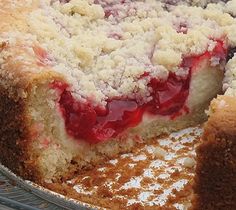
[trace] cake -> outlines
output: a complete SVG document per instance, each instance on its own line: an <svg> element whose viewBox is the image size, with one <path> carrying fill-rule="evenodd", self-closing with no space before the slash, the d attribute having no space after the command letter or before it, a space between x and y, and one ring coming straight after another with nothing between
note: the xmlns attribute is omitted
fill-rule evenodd
<svg viewBox="0 0 236 210"><path fill-rule="evenodd" d="M223 86L226 90L225 95L218 96L217 98L212 101L209 110L209 119L205 125L201 143L197 149L197 161L195 181L194 188L196 195L194 198L194 203L195 209L236 209L236 178L235 174L236 170L236 152L235 131L236 125L235 119L236 115L235 84L236 57L232 56L226 66L226 75Z"/></svg>
<svg viewBox="0 0 236 210"><path fill-rule="evenodd" d="M141 1L121 0L107 1L95 0L37 0L33 1L5 0L0 3L0 17L5 20L0 23L0 91L0 118L1 122L0 133L0 161L19 176L42 184L57 181L71 177L79 171L90 168L122 153L129 152L140 142L148 143L149 139L157 136L201 123L206 119L205 111L214 97L222 92L222 83L226 63L236 44L236 21L234 15L235 1L223 2L216 4L205 1L165 1L145 0ZM198 166L199 174L204 166Z"/></svg>

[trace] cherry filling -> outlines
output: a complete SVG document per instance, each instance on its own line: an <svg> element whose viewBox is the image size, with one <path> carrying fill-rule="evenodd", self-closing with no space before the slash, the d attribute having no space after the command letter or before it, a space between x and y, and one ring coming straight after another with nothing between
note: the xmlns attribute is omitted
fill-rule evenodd
<svg viewBox="0 0 236 210"><path fill-rule="evenodd" d="M222 41L218 41L216 46L212 52L208 51L201 55L188 57L184 58L181 67L190 69L185 77L179 77L174 73L170 73L167 80L162 81L157 78L152 78L148 85L152 90L151 94L152 100L144 104L140 104L135 100L124 98L115 98L107 100L107 104L105 108L96 107L92 106L90 102L82 103L73 97L70 91L67 90L68 85L60 82L55 82L52 84L52 88L56 89L60 92L59 106L65 121L66 130L68 134L76 139L82 139L90 143L96 143L107 140L110 138L115 137L127 129L138 125L142 120L144 113L154 116L157 115L168 116L172 119L182 114L188 112L185 102L189 94L189 89L192 70L204 59L209 59L213 56L225 61L226 55L226 50L224 49ZM144 73L143 77L148 76L148 73Z"/></svg>

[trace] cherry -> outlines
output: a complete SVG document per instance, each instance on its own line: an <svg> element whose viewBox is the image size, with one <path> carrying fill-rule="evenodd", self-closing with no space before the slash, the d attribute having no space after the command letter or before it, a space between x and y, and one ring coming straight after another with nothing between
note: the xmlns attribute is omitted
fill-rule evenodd
<svg viewBox="0 0 236 210"><path fill-rule="evenodd" d="M65 122L65 126L68 134L76 139L86 141L90 143L96 143L116 137L129 128L137 126L142 120L144 113L146 113L152 116L169 116L171 120L188 111L185 103L188 97L192 71L204 59L210 60L212 56L219 58L219 60L225 60L227 52L222 41L217 41L217 44L211 52L207 51L200 55L194 55L183 58L183 61L180 67L188 69L186 77L180 77L175 74L170 72L167 80L163 81L156 78L151 79L148 85L151 89L152 100L144 104L140 104L134 99L130 99L126 96L118 98L114 98L108 99L106 107L94 107L89 100L85 103L76 100L68 89L69 85L59 82L54 82L51 87L58 90L60 95L59 104L60 109ZM150 75L146 72L139 78L141 79Z"/></svg>

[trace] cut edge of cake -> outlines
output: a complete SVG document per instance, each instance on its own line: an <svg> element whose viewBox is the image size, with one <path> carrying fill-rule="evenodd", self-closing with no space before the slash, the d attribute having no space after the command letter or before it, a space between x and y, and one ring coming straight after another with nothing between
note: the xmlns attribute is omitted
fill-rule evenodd
<svg viewBox="0 0 236 210"><path fill-rule="evenodd" d="M194 209L236 209L236 143L235 139L236 131L236 102L235 97L225 95L223 96L219 96L211 102L210 109L210 115L208 120L204 127L204 131L201 142L196 151L197 155L196 162L197 162L195 179L194 190L195 195L193 202Z"/></svg>
<svg viewBox="0 0 236 210"><path fill-rule="evenodd" d="M124 152L130 152L135 145L141 142L145 142L149 138L174 131L203 122L206 118L204 111L207 108L210 101L221 89L221 82L223 78L223 73L221 69L216 70L211 67L208 60L204 60L197 68L192 75L189 97L187 101L190 112L174 119L163 116L158 116L153 120L145 122L134 128L130 128L114 139L110 139L100 143L94 144L81 140L73 139L66 131L63 118L57 104L60 99L60 92L51 88L51 84L55 81L65 82L63 78L58 74L49 71L45 71L40 74L29 75L27 80L19 82L14 87L12 83L14 93L1 85L1 93L6 100L1 100L0 107L1 113L0 117L3 125L0 131L1 139L0 143L1 145L1 162L10 168L14 172L27 179L33 180L38 183L49 182L71 177L79 170L91 167ZM20 84L25 96L17 95ZM17 75L17 69L8 61L9 69L16 70L15 74ZM202 81L213 81L206 84ZM197 86L202 82L202 86Z"/></svg>
<svg viewBox="0 0 236 210"><path fill-rule="evenodd" d="M61 74L54 70L52 66L46 62L48 58L38 42L27 33L29 29L26 23L26 14L39 7L37 4L23 10L21 4L18 10L21 11L12 20L10 13L18 11L6 3L5 7L10 6L6 9L7 19L10 24L1 23L4 32L8 32L15 24L14 20L18 19L17 29L25 34L25 37L19 37L20 34L13 32L4 36L10 35L9 42L2 42L1 49L1 67L0 80L1 93L6 100L0 102L0 107L2 114L0 117L3 123L0 134L0 149L4 155L0 156L1 162L7 166L16 173L23 177L40 183L40 182L57 180L63 177L68 177L73 176L73 173L80 169L88 168L105 160L113 157L121 153L131 151L133 146L143 140L174 131L203 122L206 118L204 111L213 97L221 91L221 82L223 78L223 73L220 61L221 57L215 57L211 60L214 48L220 42L226 48L227 40L225 40L204 39L204 47L208 40L210 43L206 50L207 58L199 60L190 68L191 74L191 80L189 90L189 97L186 102L188 111L172 119L168 116L155 116L150 122L149 119L135 128L130 128L114 139L96 144L91 144L79 139L73 139L66 131L61 111L58 107L58 102L60 99L60 92L49 86L55 82L61 82L70 85L65 76L65 74ZM218 39L222 32L220 29L220 35L216 34ZM199 54L204 56L201 49ZM212 52L208 51L210 48Z"/></svg>

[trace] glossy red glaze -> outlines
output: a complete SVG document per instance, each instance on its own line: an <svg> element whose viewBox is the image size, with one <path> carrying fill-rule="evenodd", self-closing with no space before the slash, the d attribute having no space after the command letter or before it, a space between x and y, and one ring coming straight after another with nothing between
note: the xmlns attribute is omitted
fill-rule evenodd
<svg viewBox="0 0 236 210"><path fill-rule="evenodd" d="M168 79L164 81L161 81L157 78L152 78L148 85L153 91L151 92L152 100L139 106L136 100L134 100L123 98L109 99L105 108L93 107L90 102L84 103L77 101L67 89L68 85L59 82L55 82L52 84L52 88L57 89L60 94L59 106L65 121L65 124L68 134L77 139L82 139L90 143L97 143L115 137L128 128L137 126L142 121L143 113L148 113L153 116L157 115L168 116L172 119L182 114L188 112L188 109L185 104L189 94L189 87L191 78L191 74L195 67L204 59L209 59L214 56L220 59L225 59L226 55L226 51L223 46L223 42L219 41L213 51L205 53L201 55L188 57L184 58L181 67L189 68L188 74L183 78L178 77L174 73L170 73ZM148 73L144 73L143 77L148 76Z"/></svg>

